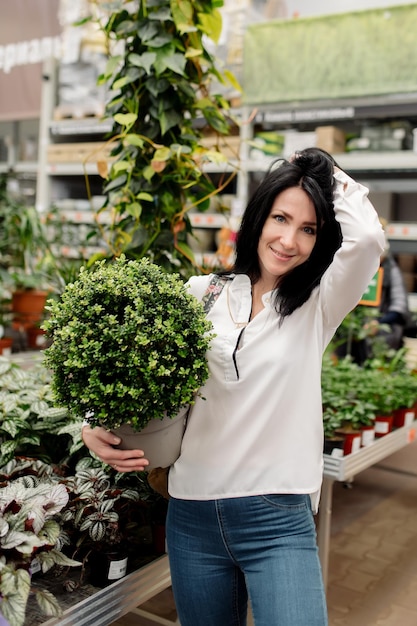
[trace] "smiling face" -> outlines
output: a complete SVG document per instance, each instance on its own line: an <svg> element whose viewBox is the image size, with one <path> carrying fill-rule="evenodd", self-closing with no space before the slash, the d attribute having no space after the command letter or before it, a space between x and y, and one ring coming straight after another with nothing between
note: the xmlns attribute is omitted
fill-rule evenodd
<svg viewBox="0 0 417 626"><path fill-rule="evenodd" d="M297 266L305 262L309 257L315 244L317 236L317 221L313 202L304 190L298 187L290 187L279 194L273 203L270 213L265 222L258 244L259 265L261 273L261 280L270 285L270 289L275 287L277 279L292 270Z"/></svg>

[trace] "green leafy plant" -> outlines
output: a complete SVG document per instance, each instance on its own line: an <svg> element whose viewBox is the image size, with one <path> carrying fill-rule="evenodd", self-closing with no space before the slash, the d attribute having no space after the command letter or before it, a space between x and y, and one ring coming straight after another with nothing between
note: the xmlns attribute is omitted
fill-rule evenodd
<svg viewBox="0 0 417 626"><path fill-rule="evenodd" d="M27 594L36 596L44 611L59 616L61 596L53 582L57 576L63 577L63 589L69 591L83 584L90 559L108 549L120 549L128 555L131 568L143 561L143 550L146 556L152 548L150 539L153 510L157 496L151 489L142 471L124 475L111 470L97 459L89 456L79 460L71 473L62 474L64 469L55 467L38 459L17 456L0 469L0 548L3 559L0 563L0 615L3 607L8 616L12 606L18 605L15 619L23 620L26 610L30 619L31 602L26 606ZM33 535L32 522L26 522L27 533L16 535L13 530L20 519L7 526L11 519L9 507L16 513L18 508L14 500L11 505L5 505L5 513L2 517L2 497L9 497L10 485L17 491L21 501L21 489L25 490L25 511L33 501L33 515L38 515L38 506L45 500L48 522L37 538ZM50 569L54 577L42 576L42 585L38 585L32 574L38 570L47 573ZM81 566L71 578L66 568L77 565ZM1 593L11 593L2 608ZM16 584L29 580L30 584L29 592L25 583L19 591ZM23 547L11 549L11 542L21 542ZM54 543L41 545L41 539L45 537ZM11 622L11 626L21 626L21 621ZM2 570L5 574L2 588ZM54 596L49 590L51 584ZM46 492L50 499L46 502Z"/></svg>
<svg viewBox="0 0 417 626"><path fill-rule="evenodd" d="M327 356L323 361L322 380L323 421L326 436L330 436L337 430L348 427L354 430L359 430L361 426L370 425L375 417L376 403L374 398L375 388L369 389L367 372L351 360L349 356L337 361L333 360Z"/></svg>
<svg viewBox="0 0 417 626"><path fill-rule="evenodd" d="M128 260L123 256L112 262L99 261L91 271L82 268L78 280L67 286L60 301L51 301L49 306L50 316L44 326L53 343L45 351L44 364L53 371L52 386L58 403L68 407L72 415L79 418L87 417L92 425L103 425L107 428L116 428L123 424L129 424L136 430L142 429L150 420L175 416L183 406L193 402L194 396L208 377L206 354L211 337L211 324L207 321L201 304L186 289L178 274L168 274L145 258L138 261Z"/></svg>
<svg viewBox="0 0 417 626"><path fill-rule="evenodd" d="M340 415L337 411L337 409L327 404L323 405L323 432L326 439L334 437L337 431L341 428L342 424L342 419Z"/></svg>
<svg viewBox="0 0 417 626"><path fill-rule="evenodd" d="M372 354L363 364L363 368L383 371L389 375L404 375L408 377L410 373L406 358L407 349L403 347L397 350L388 346L383 336L377 336L373 338Z"/></svg>
<svg viewBox="0 0 417 626"><path fill-rule="evenodd" d="M62 514L63 527L73 550L73 556L87 558L89 553L92 549L99 550L109 546L116 546L129 541L135 527L143 523L143 505L140 501L140 493L137 489L117 484L113 473L101 467L90 467L87 459L81 459L76 468L75 474L61 480L69 494L69 501Z"/></svg>
<svg viewBox="0 0 417 626"><path fill-rule="evenodd" d="M58 544L62 526L56 518L68 502L68 494L64 485L38 479L34 474L9 480L0 490L0 612L7 620L11 626L24 626L27 603L30 593L34 594L40 608L44 614L58 616L62 612L55 596L46 589L34 588L31 581L31 568L35 557L44 573L57 564L67 567L79 566L82 564L67 557L60 549ZM10 473L14 468L5 466L0 472Z"/></svg>
<svg viewBox="0 0 417 626"><path fill-rule="evenodd" d="M50 463L65 465L83 446L80 420L72 419L66 408L57 406L51 387L51 374L41 363L27 370L5 357L0 357L0 453L2 462L6 463L17 455L24 455L38 458Z"/></svg>
<svg viewBox="0 0 417 626"><path fill-rule="evenodd" d="M26 205L23 199L9 191L8 175L1 175L0 180L0 207L1 211L0 224L0 261L3 283L13 289L44 289L47 282L43 269L44 260L51 254L46 226L35 207Z"/></svg>
<svg viewBox="0 0 417 626"><path fill-rule="evenodd" d="M417 377L415 373L409 372L406 374L397 375L392 377L393 393L395 400L395 405L394 409L405 408L411 408L417 403Z"/></svg>
<svg viewBox="0 0 417 626"><path fill-rule="evenodd" d="M327 354L323 360L322 377L322 388L323 420L325 435L330 436L342 427L349 426L353 429L359 429L363 426L371 425L376 415L390 415L396 408L411 407L415 404L417 396L417 377L405 367L405 350L396 351L387 350L386 344L384 350L379 356L366 360L361 367L353 362L349 356L339 360L333 359Z"/></svg>
<svg viewBox="0 0 417 626"><path fill-rule="evenodd" d="M411 407L415 403L417 396L416 384L417 380L415 374L409 370L406 364L405 355L405 350L401 349L397 351L390 349L364 362L364 383L361 388L361 393L372 393L373 401L376 406L376 411L378 415L390 415L396 409L404 407Z"/></svg>
<svg viewBox="0 0 417 626"><path fill-rule="evenodd" d="M220 9L224 0L141 0L135 3L123 0L107 14L101 5L97 13L101 30L105 34L111 54L106 70L100 80L109 86L110 97L105 114L114 120L114 129L108 142L112 147L112 161L99 163L99 171L105 179L104 193L108 197L102 211L111 210L112 219L108 225L100 224L100 210L97 215L97 223L111 257L124 253L135 258L146 256L159 265L185 273L193 270L194 256L185 238L192 230L187 214L190 209L197 206L203 210L208 208L210 197L225 188L235 174L221 176L218 186L203 170L209 162L218 165L227 161L217 146L207 148L202 140L202 132L209 129L218 137L228 135L230 131L229 103L221 94L211 94L213 83L228 83L240 90L234 77L228 70L221 72L205 44L206 37L217 42L222 28Z"/></svg>
<svg viewBox="0 0 417 626"><path fill-rule="evenodd" d="M375 321L379 315L379 310L368 306L358 305L346 316L338 328L331 343L330 349L335 349L342 345L346 346L346 354L351 356L353 344L366 340L370 338L374 341L372 327L372 321ZM386 325L381 325L381 329L387 329Z"/></svg>

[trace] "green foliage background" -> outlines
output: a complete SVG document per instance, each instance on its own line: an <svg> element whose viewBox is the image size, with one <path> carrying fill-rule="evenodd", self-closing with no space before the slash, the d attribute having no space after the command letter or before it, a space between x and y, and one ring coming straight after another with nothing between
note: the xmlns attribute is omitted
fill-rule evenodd
<svg viewBox="0 0 417 626"><path fill-rule="evenodd" d="M295 100L308 100L415 92L417 88L416 60L417 56L417 4L404 6L301 19L273 21L250 25L246 32L244 46L244 100L247 104L288 102Z"/></svg>

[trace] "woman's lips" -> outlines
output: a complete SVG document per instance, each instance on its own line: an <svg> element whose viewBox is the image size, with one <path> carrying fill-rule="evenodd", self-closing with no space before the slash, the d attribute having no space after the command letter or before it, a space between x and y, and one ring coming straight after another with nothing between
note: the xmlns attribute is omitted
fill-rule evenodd
<svg viewBox="0 0 417 626"><path fill-rule="evenodd" d="M281 252L277 251L271 247L270 248L276 258L286 261L292 259L292 255L285 254Z"/></svg>

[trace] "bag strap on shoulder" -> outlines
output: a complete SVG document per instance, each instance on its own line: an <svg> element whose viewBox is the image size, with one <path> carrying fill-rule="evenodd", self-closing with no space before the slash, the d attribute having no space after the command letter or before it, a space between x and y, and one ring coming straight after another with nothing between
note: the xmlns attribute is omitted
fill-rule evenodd
<svg viewBox="0 0 417 626"><path fill-rule="evenodd" d="M220 295L225 285L230 279L229 277L225 276L220 276L216 274L211 278L210 282L202 299L202 303L204 308L204 311L207 315Z"/></svg>

